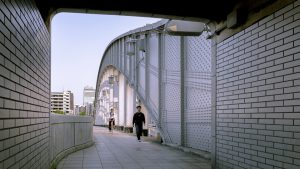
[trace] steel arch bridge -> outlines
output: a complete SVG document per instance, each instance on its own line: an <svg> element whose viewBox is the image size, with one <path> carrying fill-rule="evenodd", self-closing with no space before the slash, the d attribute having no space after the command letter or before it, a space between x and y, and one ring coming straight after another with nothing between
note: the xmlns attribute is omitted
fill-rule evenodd
<svg viewBox="0 0 300 169"><path fill-rule="evenodd" d="M204 31L201 35L195 36L174 36L169 34L164 31L168 20L162 20L159 22L145 26L128 32L114 39L107 47L102 58L97 79L95 106L95 125L105 124L107 120L107 114L111 108L117 109L116 124L123 128L132 127L132 116L137 104L141 104L149 119L156 127L165 143L201 150L206 152L210 152L211 146L211 41L207 38L210 32Z"/></svg>

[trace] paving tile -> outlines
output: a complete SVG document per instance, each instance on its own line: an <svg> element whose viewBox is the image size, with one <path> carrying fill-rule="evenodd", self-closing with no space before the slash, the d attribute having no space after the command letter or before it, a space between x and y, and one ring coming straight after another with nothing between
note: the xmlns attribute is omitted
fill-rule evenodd
<svg viewBox="0 0 300 169"><path fill-rule="evenodd" d="M82 164L83 168L88 168L89 167L93 168L102 167L102 165L100 164L83 164L83 166Z"/></svg>
<svg viewBox="0 0 300 169"><path fill-rule="evenodd" d="M141 142L136 142L136 137L132 135L115 131L112 133L108 133L106 128L94 127L94 137L95 145L88 148L71 154L62 160L58 165L58 169L70 169L68 168L77 169L77 168L84 169L212 169L209 161L193 154L180 151L180 150L154 143L153 143L146 138Z"/></svg>

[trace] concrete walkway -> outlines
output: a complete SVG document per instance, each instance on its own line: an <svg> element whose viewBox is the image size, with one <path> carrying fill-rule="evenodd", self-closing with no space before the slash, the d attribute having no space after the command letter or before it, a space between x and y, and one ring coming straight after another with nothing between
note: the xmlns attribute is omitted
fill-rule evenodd
<svg viewBox="0 0 300 169"><path fill-rule="evenodd" d="M94 137L95 145L89 148L78 151L69 155L60 162L57 169L211 169L210 162L194 154L184 152L180 150L149 141L148 139L138 142L135 136L128 134L115 131L112 133L108 132L108 128L94 127Z"/></svg>

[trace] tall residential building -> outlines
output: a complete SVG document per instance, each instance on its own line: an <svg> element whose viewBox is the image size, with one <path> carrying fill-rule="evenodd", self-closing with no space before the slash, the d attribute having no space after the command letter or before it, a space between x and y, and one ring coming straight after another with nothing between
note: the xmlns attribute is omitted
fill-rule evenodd
<svg viewBox="0 0 300 169"><path fill-rule="evenodd" d="M86 112L86 107L83 105L75 105L74 114L76 115L80 115L80 112Z"/></svg>
<svg viewBox="0 0 300 169"><path fill-rule="evenodd" d="M70 91L65 91L63 92L51 92L51 112L53 112L57 110L63 111L66 114L74 114L74 97L72 92Z"/></svg>
<svg viewBox="0 0 300 169"><path fill-rule="evenodd" d="M83 105L87 106L86 107L86 111L87 115L92 115L93 113L93 105L95 98L95 89L93 87L87 86L85 88L84 86L83 97Z"/></svg>

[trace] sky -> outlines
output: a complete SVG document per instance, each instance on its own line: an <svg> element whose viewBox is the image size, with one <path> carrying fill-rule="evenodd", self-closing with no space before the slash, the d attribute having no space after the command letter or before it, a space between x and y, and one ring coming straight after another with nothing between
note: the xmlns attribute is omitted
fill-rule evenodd
<svg viewBox="0 0 300 169"><path fill-rule="evenodd" d="M63 13L59 13L53 17L51 24L51 92L60 92L70 90L74 95L75 104L83 105L83 90L85 86L91 86L95 88L98 71L103 53L109 43L118 36L126 32L139 27L159 21L161 19L151 18L137 17L89 14Z"/></svg>

